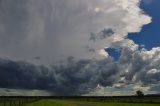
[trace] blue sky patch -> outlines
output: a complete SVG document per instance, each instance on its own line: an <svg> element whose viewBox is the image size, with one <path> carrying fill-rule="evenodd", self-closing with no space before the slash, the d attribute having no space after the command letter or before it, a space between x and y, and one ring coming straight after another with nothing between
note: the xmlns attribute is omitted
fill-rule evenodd
<svg viewBox="0 0 160 106"><path fill-rule="evenodd" d="M109 55L116 61L119 59L120 55L120 50L113 48L109 48L105 49L106 53L107 51Z"/></svg>
<svg viewBox="0 0 160 106"><path fill-rule="evenodd" d="M145 12L147 14L151 16L152 18L152 23L149 24L143 27L142 31L139 33L130 33L129 35L129 39L131 39L135 41L135 43L139 44L140 45L145 45L146 49L150 50L151 49L154 47L159 47L160 45L160 10L159 12L160 8L160 0L153 0L153 2L149 4L147 4L143 2L141 3L141 7ZM156 10L158 11L155 11Z"/></svg>

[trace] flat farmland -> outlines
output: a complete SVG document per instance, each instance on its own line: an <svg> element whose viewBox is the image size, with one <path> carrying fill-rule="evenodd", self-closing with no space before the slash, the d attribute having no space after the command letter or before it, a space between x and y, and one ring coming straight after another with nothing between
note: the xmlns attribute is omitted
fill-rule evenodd
<svg viewBox="0 0 160 106"><path fill-rule="evenodd" d="M110 102L111 103L103 102L90 102L82 101L66 100L54 100L48 99L50 100L42 100L26 105L27 106L160 106L160 104L146 103L120 103L112 102L114 103Z"/></svg>
<svg viewBox="0 0 160 106"><path fill-rule="evenodd" d="M76 97L0 97L0 106L160 106L160 98L159 96L153 97L152 96L146 97L147 96L143 97L130 96L126 97L78 97L74 96Z"/></svg>

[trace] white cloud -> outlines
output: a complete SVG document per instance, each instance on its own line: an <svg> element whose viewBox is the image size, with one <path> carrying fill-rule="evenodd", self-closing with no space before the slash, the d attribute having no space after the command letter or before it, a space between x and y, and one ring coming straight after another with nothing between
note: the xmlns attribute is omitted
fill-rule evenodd
<svg viewBox="0 0 160 106"><path fill-rule="evenodd" d="M104 10L100 7L96 7L94 10L95 12L99 12Z"/></svg>
<svg viewBox="0 0 160 106"><path fill-rule="evenodd" d="M108 58L109 54L108 56L108 53L103 49L99 51L99 54L103 57Z"/></svg>
<svg viewBox="0 0 160 106"><path fill-rule="evenodd" d="M139 90L141 90L143 92L147 92L151 89L150 86L142 86L138 84L139 85L135 85L133 88L133 89L135 92Z"/></svg>
<svg viewBox="0 0 160 106"><path fill-rule="evenodd" d="M87 51L86 47L92 48L96 51L98 51L106 47L110 47L111 43L118 41L124 40L128 33L135 32L139 32L143 26L151 22L151 18L145 14L143 12L139 7L140 0L69 0L65 1L55 0L21 0L22 1L16 0L14 2L11 0L1 0L1 5L0 21L1 23L0 28L4 31L0 32L0 41L3 46L0 46L1 57L6 57L10 58L14 60L23 60L28 61L33 63L48 64L55 63L65 59L70 56L76 57L78 59L93 58L99 58L98 52L91 52ZM112 36L93 42L89 40L90 33L98 33L104 29L110 28L114 30L114 34ZM38 56L42 58L37 61L34 57Z"/></svg>
<svg viewBox="0 0 160 106"><path fill-rule="evenodd" d="M154 69L152 69L148 71L147 74L155 74L160 73L160 70Z"/></svg>
<svg viewBox="0 0 160 106"><path fill-rule="evenodd" d="M147 86L145 87L140 86L142 85L136 84L134 85L132 84L128 85L127 85L123 87L103 87L101 86L96 88L89 93L85 95L90 96L124 96L135 95L137 90L141 90L144 94L152 93L154 93L149 91L150 89L151 88Z"/></svg>
<svg viewBox="0 0 160 106"><path fill-rule="evenodd" d="M51 95L50 92L49 92L42 90L28 90L22 89L24 90L20 89L12 89L4 88L0 88L0 96L50 96Z"/></svg>

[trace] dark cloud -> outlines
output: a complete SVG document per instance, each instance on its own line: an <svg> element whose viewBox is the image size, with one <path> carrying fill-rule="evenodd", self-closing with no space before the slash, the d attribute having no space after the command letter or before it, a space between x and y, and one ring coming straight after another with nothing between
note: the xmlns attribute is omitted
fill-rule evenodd
<svg viewBox="0 0 160 106"><path fill-rule="evenodd" d="M94 42L98 40L102 40L107 38L108 37L112 36L115 32L110 28L106 29L105 29L98 33L97 34L93 33L90 34L90 40L94 41Z"/></svg>
<svg viewBox="0 0 160 106"><path fill-rule="evenodd" d="M110 86L116 88L121 88L125 86L129 85L133 83L135 84L139 84L143 87L144 86L150 86L151 84L155 84L159 83L160 79L160 69L159 65L160 59L159 60L160 48L155 48L149 51L138 50L138 49L133 50L133 47L128 46L121 48L121 55L118 61L114 61L109 57L103 60L97 60L93 59L87 60L81 60L77 61L74 57L68 57L67 61L57 65L53 65L49 68L44 66L37 66L24 62L17 62L9 60L0 59L0 85L2 88L23 89L28 89L32 90L35 89L42 90L46 90L50 92L54 95L81 95L89 93L93 89L94 89L99 85L103 87ZM122 42L118 44L123 44Z"/></svg>
<svg viewBox="0 0 160 106"><path fill-rule="evenodd" d="M93 40L94 42L98 39L96 34L95 33L91 33L90 36L90 40Z"/></svg>
<svg viewBox="0 0 160 106"><path fill-rule="evenodd" d="M101 31L98 35L100 36L100 39L107 39L105 38L109 37L115 33L110 27L109 29L105 29Z"/></svg>
<svg viewBox="0 0 160 106"><path fill-rule="evenodd" d="M4 88L15 88L36 89L36 88L39 89L49 88L48 82L49 83L54 83L54 79L51 79L52 73L49 73L49 70L46 68L42 66L38 67L34 66L34 65L23 62L14 62L9 60L5 60L1 59L0 62L0 86Z"/></svg>
<svg viewBox="0 0 160 106"><path fill-rule="evenodd" d="M42 58L40 56L36 56L35 58L34 56L34 59L39 60Z"/></svg>
<svg viewBox="0 0 160 106"><path fill-rule="evenodd" d="M112 85L115 80L114 76L117 72L116 67L116 65L112 63L111 64L109 60L100 61L96 61L94 62L90 60L83 60L76 62L72 59L74 58L69 58L67 64L57 65L59 66L54 66L50 69L46 67L42 66L36 66L28 63L22 62L16 62L8 60L1 59L0 66L0 85L2 88L6 88L29 89L47 90L56 95L79 95L84 94L89 92L89 90L94 88L99 84L103 86Z"/></svg>

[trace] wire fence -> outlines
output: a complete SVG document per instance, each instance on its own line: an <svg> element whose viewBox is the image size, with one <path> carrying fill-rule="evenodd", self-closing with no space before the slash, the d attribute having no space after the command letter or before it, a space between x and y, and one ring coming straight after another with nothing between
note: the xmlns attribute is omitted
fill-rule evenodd
<svg viewBox="0 0 160 106"><path fill-rule="evenodd" d="M40 100L40 98L36 97L0 97L0 106L25 106L27 104L35 102Z"/></svg>

